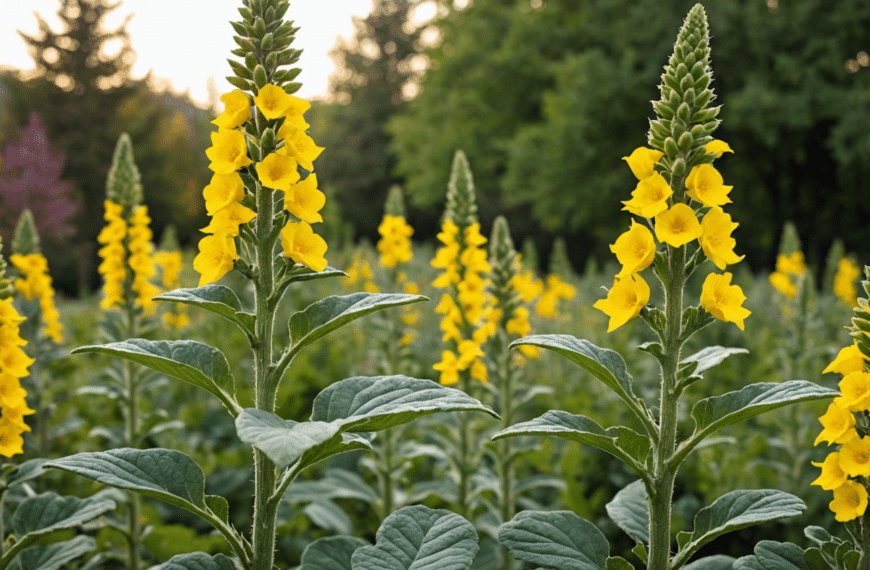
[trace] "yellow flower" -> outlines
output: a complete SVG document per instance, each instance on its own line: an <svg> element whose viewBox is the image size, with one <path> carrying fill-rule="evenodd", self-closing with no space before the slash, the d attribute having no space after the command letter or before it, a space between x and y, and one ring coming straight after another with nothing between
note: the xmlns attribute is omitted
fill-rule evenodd
<svg viewBox="0 0 870 570"><path fill-rule="evenodd" d="M866 488L862 485L848 479L844 484L834 490L834 500L829 504L830 508L835 514L835 519L840 522L846 522L863 515L867 507L868 497Z"/></svg>
<svg viewBox="0 0 870 570"><path fill-rule="evenodd" d="M525 303L529 303L536 299L542 292L544 288L543 282L535 276L532 270L527 270L517 273L511 280L511 285L518 291L521 300Z"/></svg>
<svg viewBox="0 0 870 570"><path fill-rule="evenodd" d="M536 346L528 345L521 345L519 348L520 352L525 356L529 358L538 358L540 355L540 348Z"/></svg>
<svg viewBox="0 0 870 570"><path fill-rule="evenodd" d="M457 367L459 370L463 370L469 367L476 359L485 355L478 343L473 340L463 340L458 343L457 350L459 354L457 361Z"/></svg>
<svg viewBox="0 0 870 570"><path fill-rule="evenodd" d="M313 171L313 162L325 148L316 146L312 138L301 129L297 128L291 123L285 122L277 135L286 144L277 150L278 154L292 157L297 161L299 165L309 171Z"/></svg>
<svg viewBox="0 0 870 570"><path fill-rule="evenodd" d="M0 419L0 454L6 457L10 457L16 454L23 453L23 439L21 436L21 431L19 427L10 422L5 422Z"/></svg>
<svg viewBox="0 0 870 570"><path fill-rule="evenodd" d="M826 441L829 445L834 443L841 444L845 443L852 439L856 434L855 426L856 422L854 415L850 412L835 403L831 403L825 413L819 419L824 428L815 441L813 445L818 445L821 441Z"/></svg>
<svg viewBox="0 0 870 570"><path fill-rule="evenodd" d="M842 395L834 399L834 403L840 407L855 412L864 411L870 409L870 373L856 371L845 375L838 385Z"/></svg>
<svg viewBox="0 0 870 570"><path fill-rule="evenodd" d="M854 264L850 258L844 257L839 262L838 270L835 275L833 285L833 291L836 296L851 307L856 306L857 296L857 288L855 282L859 277L861 272L858 266Z"/></svg>
<svg viewBox="0 0 870 570"><path fill-rule="evenodd" d="M732 201L727 196L734 186L725 186L722 176L712 165L706 164L694 166L686 180L687 193L689 197L705 206L721 206Z"/></svg>
<svg viewBox="0 0 870 570"><path fill-rule="evenodd" d="M272 84L268 84L259 89L258 93L254 98L254 102L264 117L270 120L280 117L288 110L293 103L291 96L286 93L282 88Z"/></svg>
<svg viewBox="0 0 870 570"><path fill-rule="evenodd" d="M442 357L441 361L433 366L433 369L440 372L440 378L439 380L442 385L451 385L457 383L459 380L459 370L457 366L457 359L455 354L448 350L442 351Z"/></svg>
<svg viewBox="0 0 870 570"><path fill-rule="evenodd" d="M870 475L870 436L856 437L843 445L840 450L839 461L840 466L846 474L853 477Z"/></svg>
<svg viewBox="0 0 870 570"><path fill-rule="evenodd" d="M284 208L289 211L299 219L305 222L310 223L323 222L322 217L319 212L324 207L326 199L325 194L317 188L317 179L315 174L311 173L304 180L292 185L285 194L284 204Z"/></svg>
<svg viewBox="0 0 870 570"><path fill-rule="evenodd" d="M0 375L0 406L11 407L17 402L24 399L27 393L21 386L19 379L13 375L4 373Z"/></svg>
<svg viewBox="0 0 870 570"><path fill-rule="evenodd" d="M230 205L216 212L208 226L199 230L204 233L211 234L220 234L233 237L238 236L239 232L239 226L244 223L248 223L256 217L256 212L248 208L237 202L232 202Z"/></svg>
<svg viewBox="0 0 870 570"><path fill-rule="evenodd" d="M632 193L632 200L621 202L626 206L622 209L628 211L633 214L646 218L652 218L668 208L667 200L674 193L662 175L656 172L651 176L640 181Z"/></svg>
<svg viewBox="0 0 870 570"><path fill-rule="evenodd" d="M610 317L607 332L610 332L637 316L649 300L650 292L649 286L640 276L635 274L616 281L608 293L606 299L600 299L592 305Z"/></svg>
<svg viewBox="0 0 870 570"><path fill-rule="evenodd" d="M14 254L10 256L10 260L24 275L24 279L17 279L14 286L26 299L31 300L37 298L40 306L43 323L43 334L58 343L62 342L61 332L63 328L59 320L60 316L54 302L55 291L52 287L52 279L48 274L48 262L40 252L26 255Z"/></svg>
<svg viewBox="0 0 870 570"><path fill-rule="evenodd" d="M486 366L483 361L478 360L471 364L470 373L472 378L484 383L488 382L488 371Z"/></svg>
<svg viewBox="0 0 870 570"><path fill-rule="evenodd" d="M780 254L779 253L776 264L776 271L790 275L799 276L803 274L806 269L806 265L804 261L804 254L800 251L795 251L788 255Z"/></svg>
<svg viewBox="0 0 870 570"><path fill-rule="evenodd" d="M8 374L20 379L29 375L28 369L35 361L31 358L18 346L13 345L11 346L0 346L0 374Z"/></svg>
<svg viewBox="0 0 870 570"><path fill-rule="evenodd" d="M256 164L255 169L262 185L269 188L281 190L285 192L289 190L290 186L298 181L300 177L297 168L297 162L291 157L282 155L275 153L270 153L263 161Z"/></svg>
<svg viewBox="0 0 870 570"><path fill-rule="evenodd" d="M720 158L724 152L728 152L732 153L734 152L726 142L716 139L706 144L705 149L707 154L714 153L716 158Z"/></svg>
<svg viewBox="0 0 870 570"><path fill-rule="evenodd" d="M281 231L281 241L285 257L289 257L296 262L307 266L315 271L321 271L326 268L327 262L324 256L328 246L322 237L314 233L310 225L305 222L289 222Z"/></svg>
<svg viewBox="0 0 870 570"><path fill-rule="evenodd" d="M380 259L382 266L390 268L402 263L406 263L412 259L413 255L410 237L413 233L413 229L407 223L403 217L386 214L378 228L381 238L378 242L377 249L381 254Z"/></svg>
<svg viewBox="0 0 870 570"><path fill-rule="evenodd" d="M203 193L207 214L212 217L217 212L235 202L242 200L244 197L244 186L241 176L234 171L228 174L214 174L209 185L204 188Z"/></svg>
<svg viewBox="0 0 870 570"><path fill-rule="evenodd" d="M719 274L713 273L707 276L703 285L700 300L704 309L718 319L727 322L733 322L742 330L744 330L744 319L752 313L741 306L746 297L739 286L730 284L732 277L731 273Z"/></svg>
<svg viewBox="0 0 870 570"><path fill-rule="evenodd" d="M284 114L285 118L285 124L291 124L295 127L306 131L310 125L304 120L303 115L312 106L307 100L301 99L291 95L290 98L290 103Z"/></svg>
<svg viewBox="0 0 870 570"><path fill-rule="evenodd" d="M823 374L832 372L846 375L853 372L864 371L866 366L867 359L860 350L857 345L853 344L840 350L836 358L823 370Z"/></svg>
<svg viewBox="0 0 870 570"><path fill-rule="evenodd" d="M241 91L237 89L221 96L220 99L225 105L225 109L223 113L210 122L221 128L228 129L233 129L240 126L250 118L250 102L247 96Z"/></svg>
<svg viewBox="0 0 870 570"><path fill-rule="evenodd" d="M615 277L620 278L638 272L648 267L654 259L656 247L652 232L642 224L638 224L632 219L630 229L618 237L614 244L610 245L610 249L616 256L618 261L623 265L622 269Z"/></svg>
<svg viewBox="0 0 870 570"><path fill-rule="evenodd" d="M787 299L792 300L797 296L797 286L789 275L779 272L774 272L770 274L769 279L770 284L778 291L784 295Z"/></svg>
<svg viewBox="0 0 870 570"><path fill-rule="evenodd" d="M239 257L236 250L234 239L228 236L217 234L219 235L207 235L199 241L199 253L194 259L193 263L194 269L200 274L199 287L216 282L233 268L233 261Z"/></svg>
<svg viewBox="0 0 870 570"><path fill-rule="evenodd" d="M633 151L630 156L621 158L626 161L632 172L638 180L643 180L650 177L654 174L654 164L665 154L660 151L643 147L639 147Z"/></svg>
<svg viewBox="0 0 870 570"><path fill-rule="evenodd" d="M692 208L685 204L678 203L655 216L655 233L659 241L675 247L679 247L701 237L703 230Z"/></svg>
<svg viewBox="0 0 870 570"><path fill-rule="evenodd" d="M528 321L529 312L526 307L520 306L515 309L514 316L505 323L505 331L511 334L517 334L520 336L527 336L531 329L531 325Z"/></svg>
<svg viewBox="0 0 870 570"><path fill-rule="evenodd" d="M844 484L847 480L847 476L839 464L839 452L831 452L822 463L810 462L817 467L821 467L822 471L821 475L810 484L819 486L825 490L833 490Z"/></svg>
<svg viewBox="0 0 870 570"><path fill-rule="evenodd" d="M736 240L729 235L739 224L732 221L731 217L718 206L714 206L707 213L701 221L702 232L700 243L705 254L720 270L724 270L727 264L734 264L742 260L745 256L737 256L733 250L736 245Z"/></svg>
<svg viewBox="0 0 870 570"><path fill-rule="evenodd" d="M245 135L237 130L219 129L219 131L211 133L212 146L206 149L206 154L210 161L209 168L217 174L229 174L253 162L247 155L247 149Z"/></svg>

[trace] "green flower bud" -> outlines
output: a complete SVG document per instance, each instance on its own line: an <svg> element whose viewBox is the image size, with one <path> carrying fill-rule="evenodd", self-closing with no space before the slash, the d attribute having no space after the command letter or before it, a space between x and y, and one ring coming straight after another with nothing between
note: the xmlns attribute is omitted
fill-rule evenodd
<svg viewBox="0 0 870 570"><path fill-rule="evenodd" d="M247 31L244 25L239 22L235 22L231 21L230 23L234 30L239 36L243 36L247 35Z"/></svg>
<svg viewBox="0 0 870 570"><path fill-rule="evenodd" d="M125 218L129 216L135 208L142 204L143 199L141 177L134 161L131 141L128 133L123 133L119 138L114 154L112 164L109 171L107 181L107 199L123 206Z"/></svg>
<svg viewBox="0 0 870 570"><path fill-rule="evenodd" d="M226 79L230 84L244 91L255 92L255 86L253 82L236 76L227 76Z"/></svg>
<svg viewBox="0 0 870 570"><path fill-rule="evenodd" d="M239 77L249 80L253 78L251 70L248 69L243 65L235 61L236 60L226 59L235 74Z"/></svg>
<svg viewBox="0 0 870 570"><path fill-rule="evenodd" d="M268 78L265 69L262 65L257 65L253 72L253 78L254 84L258 90L262 88L268 84Z"/></svg>
<svg viewBox="0 0 870 570"><path fill-rule="evenodd" d="M248 150L252 160L255 162L260 162L262 159L262 155L259 146L252 140L248 138Z"/></svg>
<svg viewBox="0 0 870 570"><path fill-rule="evenodd" d="M252 13L249 8L245 7L241 7L237 9L244 21L249 24L252 24L254 19Z"/></svg>
<svg viewBox="0 0 870 570"><path fill-rule="evenodd" d="M457 150L454 157L448 186L445 218L453 222L462 230L477 222L477 209L473 178L468 161L463 151Z"/></svg>
<svg viewBox="0 0 870 570"><path fill-rule="evenodd" d="M275 131L271 127L265 129L260 139L260 146L262 150L263 154L268 155L272 151L275 141Z"/></svg>
<svg viewBox="0 0 870 570"><path fill-rule="evenodd" d="M258 63L256 56L252 53L248 53L245 57L245 66L252 72L256 67Z"/></svg>
<svg viewBox="0 0 870 570"><path fill-rule="evenodd" d="M262 50L268 50L272 48L274 38L272 33L267 32L260 41L260 45Z"/></svg>
<svg viewBox="0 0 870 570"><path fill-rule="evenodd" d="M265 22L262 17L256 17L253 25L254 31L254 38L258 39L262 39L266 31L266 27Z"/></svg>
<svg viewBox="0 0 870 570"><path fill-rule="evenodd" d="M683 158L679 157L673 163L671 167L671 171L673 175L678 178L682 177L686 171L686 162Z"/></svg>
<svg viewBox="0 0 870 570"><path fill-rule="evenodd" d="M665 152L669 158L674 159L679 153L679 149L677 144L672 137L665 138L664 144Z"/></svg>
<svg viewBox="0 0 870 570"><path fill-rule="evenodd" d="M276 10L274 6L269 6L266 10L264 15L264 19L265 21L270 23L274 21Z"/></svg>
<svg viewBox="0 0 870 570"><path fill-rule="evenodd" d="M33 216L29 209L25 209L20 216L15 229L12 245L12 251L17 254L26 255L40 253L40 240Z"/></svg>
<svg viewBox="0 0 870 570"><path fill-rule="evenodd" d="M694 138L690 132L684 132L679 138L677 144L679 148L683 151L687 151L693 146L695 142Z"/></svg>
<svg viewBox="0 0 870 570"><path fill-rule="evenodd" d="M286 93L291 95L296 92L301 88L302 84L297 82L293 82L286 84L283 88Z"/></svg>
<svg viewBox="0 0 870 570"><path fill-rule="evenodd" d="M514 316L515 309L519 306L517 292L513 286L512 281L517 274L517 268L515 261L517 255L507 222L503 216L499 216L494 222L493 228L490 240L490 260L491 270L490 274L491 286L490 290L496 300L496 306L502 308L503 313L499 323L503 326Z"/></svg>
<svg viewBox="0 0 870 570"><path fill-rule="evenodd" d="M385 205L385 213L392 216L399 216L406 219L406 212L402 189L399 185L394 185L390 188Z"/></svg>
<svg viewBox="0 0 870 570"><path fill-rule="evenodd" d="M247 53L252 53L256 51L256 47L254 45L249 39L242 37L237 36L233 36L234 42L243 50Z"/></svg>
<svg viewBox="0 0 870 570"><path fill-rule="evenodd" d="M269 73L274 73L277 67L277 52L272 51L266 56L265 61L265 67Z"/></svg>

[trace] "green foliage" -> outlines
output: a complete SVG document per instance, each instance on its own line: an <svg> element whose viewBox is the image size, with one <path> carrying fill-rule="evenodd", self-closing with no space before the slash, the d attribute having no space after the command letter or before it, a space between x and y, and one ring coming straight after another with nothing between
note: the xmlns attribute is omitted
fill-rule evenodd
<svg viewBox="0 0 870 570"><path fill-rule="evenodd" d="M635 540L641 548L649 543L649 516L648 497L642 480L638 480L622 488L606 506L608 516L625 532Z"/></svg>
<svg viewBox="0 0 870 570"><path fill-rule="evenodd" d="M515 516L513 520L501 526L498 538L516 559L542 567L569 570L604 570L610 549L607 540L595 525L569 511L538 512L534 511L524 511Z"/></svg>
<svg viewBox="0 0 870 570"><path fill-rule="evenodd" d="M22 213L16 226L12 244L12 251L17 254L24 255L40 253L40 240L32 214L29 209L25 209Z"/></svg>
<svg viewBox="0 0 870 570"><path fill-rule="evenodd" d="M413 570L436 566L444 570L468 570L478 550L477 533L471 524L458 515L444 510L435 510L422 506L412 506L398 510L386 519L377 533L376 544L357 549L352 555L352 570Z"/></svg>
<svg viewBox="0 0 870 570"><path fill-rule="evenodd" d="M236 567L232 560L220 554L213 557L203 553L191 553L174 556L166 562L153 567L151 570L235 570Z"/></svg>
<svg viewBox="0 0 870 570"><path fill-rule="evenodd" d="M344 536L323 538L308 545L303 553L300 570L350 570L352 556L355 551L362 546L367 546L368 543L360 539Z"/></svg>

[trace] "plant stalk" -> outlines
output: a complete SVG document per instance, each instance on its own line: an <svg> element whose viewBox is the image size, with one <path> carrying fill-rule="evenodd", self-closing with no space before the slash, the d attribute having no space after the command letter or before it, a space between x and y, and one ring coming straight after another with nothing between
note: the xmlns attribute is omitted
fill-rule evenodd
<svg viewBox="0 0 870 570"><path fill-rule="evenodd" d="M514 468L513 464L511 438L504 438L498 442L497 450L499 457L499 471L501 495L500 513L503 524L511 521L516 511L513 489ZM513 398L512 375L510 365L511 353L499 341L497 371L499 378L502 422L501 429L506 429L513 424ZM502 570L514 570L514 560L505 547L502 547Z"/></svg>
<svg viewBox="0 0 870 570"><path fill-rule="evenodd" d="M670 566L670 525L674 484L678 465L670 461L676 446L678 412L677 373L682 342L680 338L682 329L683 293L685 278L685 246L674 248L669 245L669 278L666 287L666 326L663 340L665 357L662 364L662 377L660 407L660 436L656 446L654 470L648 501L650 510L648 569L653 570L667 570Z"/></svg>
<svg viewBox="0 0 870 570"><path fill-rule="evenodd" d="M255 220L257 267L258 271L255 286L256 342L254 349L255 408L274 413L276 395L276 388L270 374L272 366L274 313L270 310L269 301L274 289L273 245L272 230L274 211L273 192L257 184L257 216ZM272 570L274 558L275 530L278 501L268 501L275 491L276 480L275 465L264 453L254 447L255 483L254 523L252 531L253 553L253 570Z"/></svg>
<svg viewBox="0 0 870 570"><path fill-rule="evenodd" d="M135 372L132 362L124 360L122 364L123 368L123 376L127 398L127 409L125 415L125 442L128 447L138 448L138 440L139 416L138 412L139 398ZM128 517L129 542L128 565L129 570L139 570L141 564L139 552L141 530L140 526L141 506L139 494L130 491L128 495L129 506ZM127 338L134 338L138 336L138 321L132 298L128 298L126 305L127 331Z"/></svg>

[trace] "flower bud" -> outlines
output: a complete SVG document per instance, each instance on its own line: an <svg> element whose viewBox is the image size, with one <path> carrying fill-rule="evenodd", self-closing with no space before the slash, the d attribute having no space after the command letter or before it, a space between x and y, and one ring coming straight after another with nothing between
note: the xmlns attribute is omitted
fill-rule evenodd
<svg viewBox="0 0 870 570"><path fill-rule="evenodd" d="M275 142L275 131L270 127L265 129L260 139L260 146L264 154L268 155L271 152Z"/></svg>
<svg viewBox="0 0 870 570"><path fill-rule="evenodd" d="M266 27L265 22L262 17L258 16L255 20L253 25L254 29L254 37L257 39L262 39L262 38L266 32Z"/></svg>
<svg viewBox="0 0 870 570"><path fill-rule="evenodd" d="M686 170L686 162L682 157L678 157L673 163L671 167L671 172L675 178L680 178L685 174Z"/></svg>
<svg viewBox="0 0 870 570"><path fill-rule="evenodd" d="M248 23L252 23L254 18L252 12L248 8L243 6L238 8L238 11L244 20Z"/></svg>
<svg viewBox="0 0 870 570"><path fill-rule="evenodd" d="M251 159L255 162L261 162L262 156L260 151L260 147L252 140L248 138L248 149Z"/></svg>
<svg viewBox="0 0 870 570"><path fill-rule="evenodd" d="M268 50L272 48L273 44L274 38L272 33L266 33L262 38L260 42L261 49Z"/></svg>
<svg viewBox="0 0 870 570"><path fill-rule="evenodd" d="M684 102L679 105L676 111L676 117L684 123L688 123L690 119L690 105Z"/></svg>
<svg viewBox="0 0 870 570"><path fill-rule="evenodd" d="M271 50L266 57L265 62L265 66L268 72L274 73L277 67L277 52Z"/></svg>
<svg viewBox="0 0 870 570"><path fill-rule="evenodd" d="M683 95L683 101L690 107L694 105L696 97L696 93L693 87L686 90Z"/></svg>
<svg viewBox="0 0 870 570"><path fill-rule="evenodd" d="M667 137L664 142L665 153L672 159L676 157L679 153L679 149L677 144L672 137Z"/></svg>
<svg viewBox="0 0 870 570"><path fill-rule="evenodd" d="M263 88L268 82L267 74L264 67L258 64L253 71L253 77L254 83L258 90Z"/></svg>
<svg viewBox="0 0 870 570"><path fill-rule="evenodd" d="M245 54L245 65L250 71L254 70L258 63L256 56L252 53Z"/></svg>
<svg viewBox="0 0 870 570"><path fill-rule="evenodd" d="M227 76L226 79L230 84L244 91L254 92L254 85L252 82L236 76Z"/></svg>
<svg viewBox="0 0 870 570"><path fill-rule="evenodd" d="M694 138L690 132L684 132L679 138L677 142L678 147L683 151L689 150L694 144Z"/></svg>
<svg viewBox="0 0 870 570"><path fill-rule="evenodd" d="M672 108L666 103L661 101L654 101L653 106L655 111L658 116L667 119L672 119L674 116L674 112Z"/></svg>
<svg viewBox="0 0 870 570"><path fill-rule="evenodd" d="M673 120L671 127L671 133L674 138L679 138L687 129L687 123L678 117Z"/></svg>

